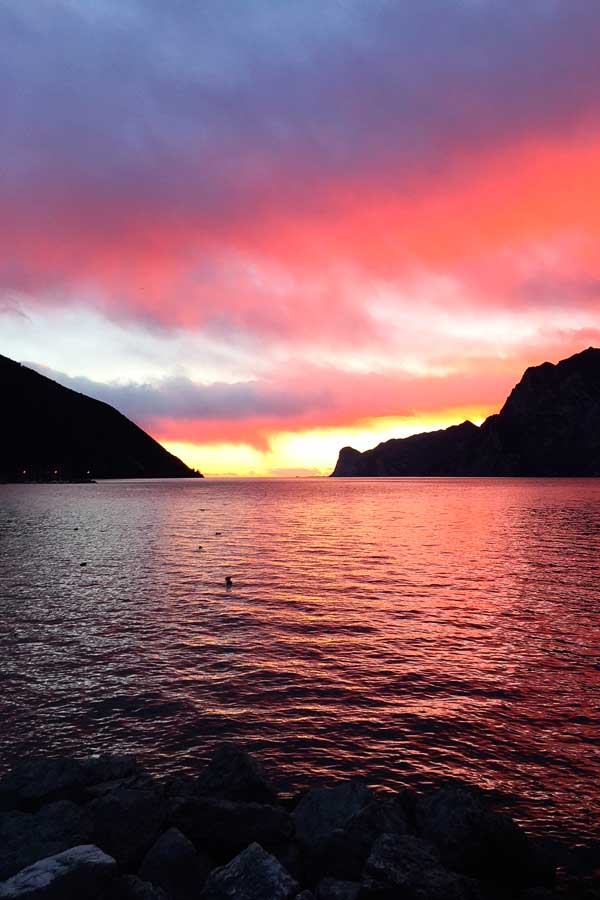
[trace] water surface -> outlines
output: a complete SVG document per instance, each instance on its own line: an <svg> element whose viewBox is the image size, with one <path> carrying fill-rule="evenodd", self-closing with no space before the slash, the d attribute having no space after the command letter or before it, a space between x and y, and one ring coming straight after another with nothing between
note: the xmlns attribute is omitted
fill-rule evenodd
<svg viewBox="0 0 600 900"><path fill-rule="evenodd" d="M361 774L377 786L424 785L452 774L519 798L514 812L537 830L587 840L596 835L600 816L600 481L495 479L211 480L198 481L106 482L95 485L0 486L0 670L2 674L0 762L4 767L30 753L136 751L153 770L197 769L217 739L240 739L274 765L286 789L340 775ZM233 589L225 589L225 575L233 576Z"/></svg>

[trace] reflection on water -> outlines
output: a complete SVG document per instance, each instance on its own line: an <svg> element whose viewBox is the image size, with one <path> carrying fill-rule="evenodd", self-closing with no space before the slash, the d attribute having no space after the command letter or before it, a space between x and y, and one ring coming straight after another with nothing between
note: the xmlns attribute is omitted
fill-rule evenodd
<svg viewBox="0 0 600 900"><path fill-rule="evenodd" d="M573 834L589 839L600 814L600 621L599 617L600 481L500 480L303 480L275 481L106 482L96 485L0 486L0 648L3 714L0 761L4 766L33 751L137 751L154 770L184 767L194 771L217 739L241 739L272 762L290 789L312 778L362 773L375 785L423 784L447 775L460 776L525 799L516 812L550 831L558 821Z"/></svg>

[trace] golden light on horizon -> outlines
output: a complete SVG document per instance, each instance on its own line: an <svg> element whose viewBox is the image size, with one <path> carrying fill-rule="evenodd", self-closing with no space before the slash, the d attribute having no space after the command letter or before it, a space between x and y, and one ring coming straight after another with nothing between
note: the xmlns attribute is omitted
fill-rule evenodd
<svg viewBox="0 0 600 900"><path fill-rule="evenodd" d="M340 448L350 445L361 451L369 449L382 441L445 428L468 419L478 425L495 409L476 407L455 407L435 413L426 413L409 417L388 417L361 420L349 427L320 428L297 432L279 432L271 436L269 449L261 450L249 443L221 443L201 444L165 441L163 445L187 464L210 476L272 477L283 476L327 476L333 471Z"/></svg>

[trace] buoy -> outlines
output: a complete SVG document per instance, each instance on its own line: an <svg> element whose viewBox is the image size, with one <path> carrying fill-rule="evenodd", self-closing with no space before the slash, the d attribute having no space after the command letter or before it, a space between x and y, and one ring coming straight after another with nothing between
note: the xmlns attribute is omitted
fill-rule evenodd
<svg viewBox="0 0 600 900"><path fill-rule="evenodd" d="M221 536L222 534L222 532L218 531L216 533L215 531L215 536Z"/></svg>
<svg viewBox="0 0 600 900"><path fill-rule="evenodd" d="M232 587L232 583L233 584L231 576L227 576L225 577L225 581L227 588Z"/></svg>
<svg viewBox="0 0 600 900"><path fill-rule="evenodd" d="M202 550L203 549L203 545L198 545L198 550Z"/></svg>

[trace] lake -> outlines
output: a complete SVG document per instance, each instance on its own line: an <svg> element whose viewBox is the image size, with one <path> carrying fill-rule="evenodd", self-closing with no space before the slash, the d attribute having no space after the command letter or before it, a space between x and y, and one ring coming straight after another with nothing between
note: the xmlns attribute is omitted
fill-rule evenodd
<svg viewBox="0 0 600 900"><path fill-rule="evenodd" d="M586 842L597 835L600 805L600 480L432 479L315 479L106 482L89 485L0 485L0 670L2 674L0 760L4 768L29 754L135 751L153 771L197 770L217 740L239 739L274 768L285 788L357 774L379 787L424 786L453 775L500 791L513 814L539 831Z"/></svg>

